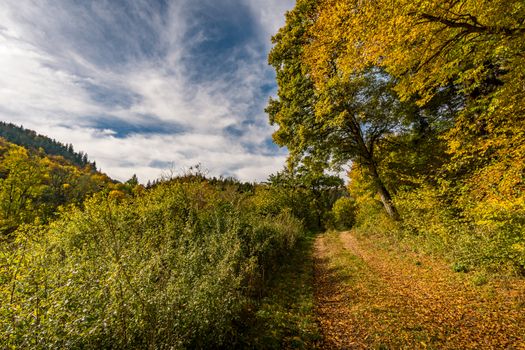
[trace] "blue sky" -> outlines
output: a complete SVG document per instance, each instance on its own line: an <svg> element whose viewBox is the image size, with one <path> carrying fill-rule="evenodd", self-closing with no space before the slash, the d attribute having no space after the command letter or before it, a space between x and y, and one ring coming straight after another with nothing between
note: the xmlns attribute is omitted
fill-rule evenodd
<svg viewBox="0 0 525 350"><path fill-rule="evenodd" d="M233 176L246 181L260 181L283 167L287 151L277 148L271 141L272 129L263 110L269 97L275 93L274 72L267 64L267 54L271 47L270 38L284 22L284 13L295 5L293 0L96 0L90 1L68 0L2 0L0 4L0 119L30 128L87 152L102 170L118 180L126 180L136 173L142 183L154 179L171 169L177 172L199 163L213 175Z"/></svg>

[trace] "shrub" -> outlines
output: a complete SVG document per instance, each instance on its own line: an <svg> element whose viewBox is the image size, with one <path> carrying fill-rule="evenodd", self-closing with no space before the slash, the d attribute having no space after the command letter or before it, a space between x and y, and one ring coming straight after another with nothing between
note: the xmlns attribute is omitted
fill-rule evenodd
<svg viewBox="0 0 525 350"><path fill-rule="evenodd" d="M356 208L355 201L348 197L340 197L334 204L332 208L332 213L334 221L336 228L342 230L351 228L355 224Z"/></svg>
<svg viewBox="0 0 525 350"><path fill-rule="evenodd" d="M219 190L203 182L162 184L136 198L117 198L98 196L88 201L83 209L72 209L62 214L62 218L48 226L26 226L20 229L11 245L3 248L1 258L0 295L4 301L0 307L0 334L6 348L158 348L187 348L216 347L236 341L235 326L254 289L264 286L265 276L294 245L303 232L300 222L288 212L262 216L246 203L246 196L227 190Z"/></svg>
<svg viewBox="0 0 525 350"><path fill-rule="evenodd" d="M489 202L475 203L461 203L461 207L445 202L437 190L429 187L422 187L416 190L398 193L394 200L402 218L402 223L398 235L412 242L427 251L444 255L454 262L454 271L459 265L462 271L477 269L523 274L525 270L525 237L523 233L525 229L523 209L518 206L509 208L499 203L492 206Z"/></svg>

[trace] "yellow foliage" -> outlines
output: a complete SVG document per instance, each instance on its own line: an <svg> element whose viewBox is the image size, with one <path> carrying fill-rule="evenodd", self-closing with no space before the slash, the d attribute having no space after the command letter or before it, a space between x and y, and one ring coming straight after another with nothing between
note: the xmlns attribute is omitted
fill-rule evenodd
<svg viewBox="0 0 525 350"><path fill-rule="evenodd" d="M419 93L421 102L428 101L437 88L457 79L461 82L467 82L474 79L480 81L487 72L481 63L494 60L504 61L507 69L523 66L523 54L525 29L522 24L525 17L525 6L521 0L464 0L460 1L400 0L389 1L341 0L320 0L318 11L318 17L311 31L311 44L305 48L305 59L311 66L317 82L322 84L329 71L335 68L346 74L372 66L384 66L391 75L401 78L397 91L406 98Z"/></svg>
<svg viewBox="0 0 525 350"><path fill-rule="evenodd" d="M455 1L407 0L380 1L362 0L320 0L307 35L310 41L304 49L303 59L312 71L312 75L319 90L325 89L334 75L344 78L373 66L380 66L397 80L395 89L402 100L416 100L423 107L441 90L453 86L462 100L461 109L455 116L454 125L443 137L452 160L442 169L448 173L449 190L458 194L457 203L482 220L502 212L514 212L523 202L525 191L525 57L525 3L521 0L459 0Z"/></svg>
<svg viewBox="0 0 525 350"><path fill-rule="evenodd" d="M120 200L124 198L125 198L126 195L121 191L117 190L113 190L109 192L108 197L112 199Z"/></svg>

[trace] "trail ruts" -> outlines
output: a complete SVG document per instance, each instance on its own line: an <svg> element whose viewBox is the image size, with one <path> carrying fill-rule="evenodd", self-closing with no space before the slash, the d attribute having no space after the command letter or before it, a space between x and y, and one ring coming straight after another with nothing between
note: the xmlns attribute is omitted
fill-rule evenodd
<svg viewBox="0 0 525 350"><path fill-rule="evenodd" d="M316 311L323 338L320 347L324 349L525 349L525 280L511 278L492 281L482 286L474 286L471 275L455 273L444 262L394 248L390 250L380 247L371 239L358 238L350 232L325 234L318 237L315 246L315 289Z"/></svg>

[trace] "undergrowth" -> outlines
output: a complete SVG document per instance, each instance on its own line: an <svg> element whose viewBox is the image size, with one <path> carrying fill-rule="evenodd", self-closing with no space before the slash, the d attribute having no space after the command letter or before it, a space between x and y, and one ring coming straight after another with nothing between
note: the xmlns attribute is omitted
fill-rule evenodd
<svg viewBox="0 0 525 350"><path fill-rule="evenodd" d="M15 349L161 349L232 347L240 342L239 328L244 322L246 310L257 302L268 281L304 234L302 223L285 208L277 208L273 214L262 214L247 194L241 193L234 188L217 188L204 180L191 183L168 183L159 185L140 196L126 199L97 196L85 203L84 209L72 208L64 211L60 219L49 225L22 226L17 232L14 241L1 243L0 252L0 348ZM290 330L279 330L285 343L293 343L289 333L307 334L310 323L302 324L302 315L288 314L284 306L264 300L256 316L274 331L291 321ZM309 313L305 295L304 313ZM283 273L291 278L290 267Z"/></svg>
<svg viewBox="0 0 525 350"><path fill-rule="evenodd" d="M299 242L297 247L283 262L270 278L264 296L252 307L239 348L266 349L314 349L320 336L314 313L313 278L313 264L312 253L314 238L314 234L309 234Z"/></svg>
<svg viewBox="0 0 525 350"><path fill-rule="evenodd" d="M416 252L421 252L445 258L455 272L467 272L472 271L497 275L506 275L525 276L525 213L522 209L504 210L500 208L477 208L470 210L461 210L448 203L434 189L427 188L416 191L398 193L393 201L400 213L401 221L396 223L386 215L377 201L370 198L362 202L357 212L356 232L363 235L381 235Z"/></svg>

